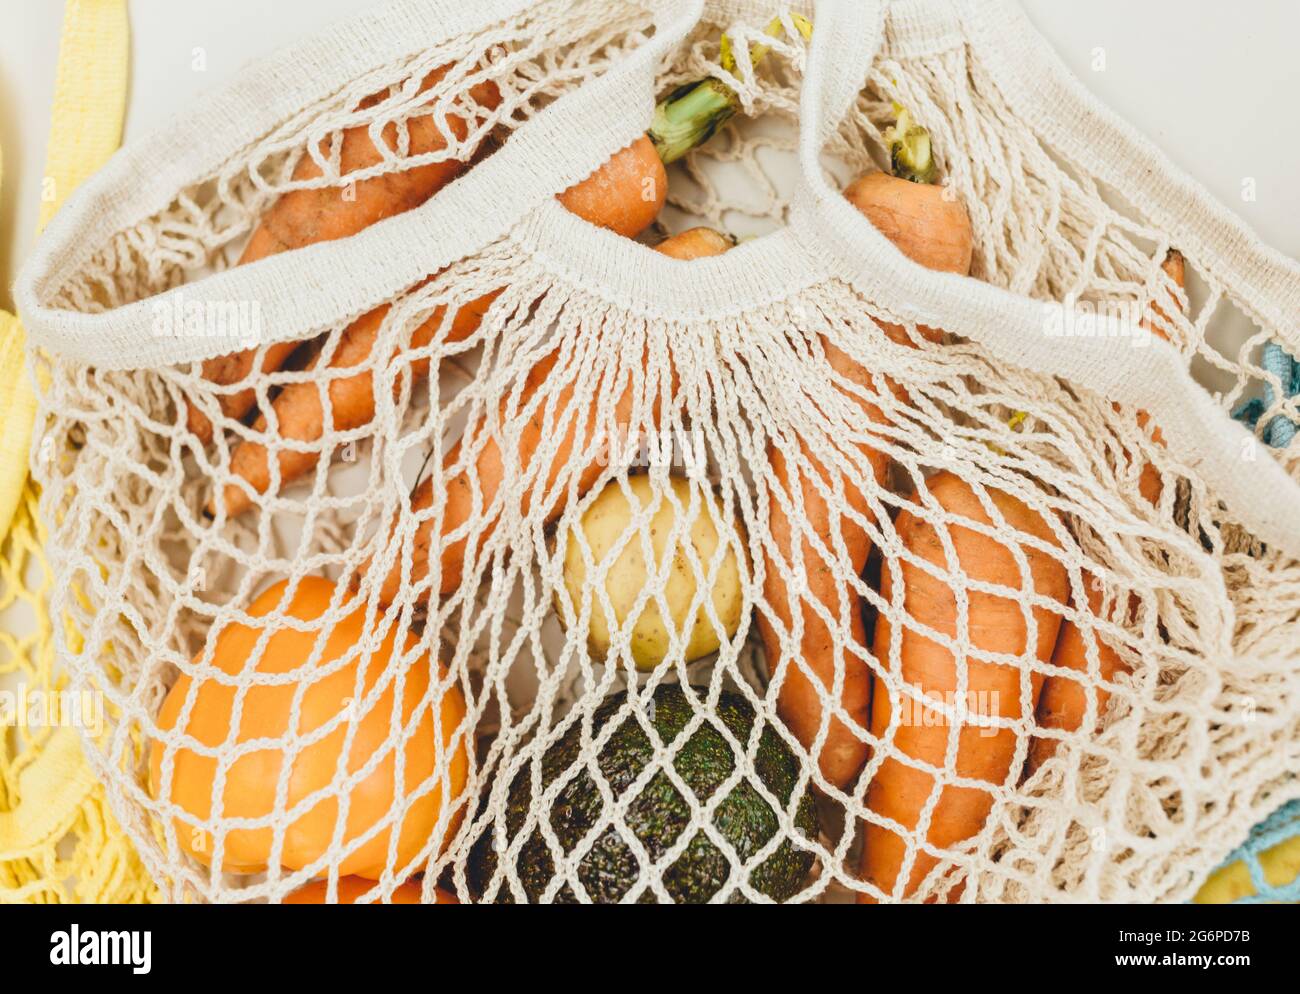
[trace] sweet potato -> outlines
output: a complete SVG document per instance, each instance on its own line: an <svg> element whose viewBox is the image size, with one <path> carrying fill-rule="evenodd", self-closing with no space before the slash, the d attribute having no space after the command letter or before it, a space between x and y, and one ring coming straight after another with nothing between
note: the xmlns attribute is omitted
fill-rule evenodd
<svg viewBox="0 0 1300 994"><path fill-rule="evenodd" d="M972 486L951 473L940 473L927 482L928 492L953 522L936 526L908 507L901 511L894 526L908 553L938 569L938 577L906 558L883 565L881 597L900 608L912 624L897 623L883 610L877 621L873 647L877 661L928 700L958 707L961 714L1019 719L1032 712L1042 683L1039 674L1030 675L1030 702L1023 701L1021 667L989 658L993 653L1048 661L1060 629L1061 615L1040 606L1032 607L1033 635L1016 590L1064 604L1068 595L1068 570L1049 552L1012 538L1027 562L1029 576L1024 574L1011 545L959 522L997 527ZM932 774L891 756L883 761L867 789L867 807L913 834L934 791L940 791L926 834L927 843L941 852L979 833L992 807L993 794L979 786L941 786ZM1007 783L1017 748L1018 732L970 720L957 721L957 748L951 769L946 762L951 727L945 714L904 697L891 748L907 758L995 788ZM908 879L899 881L909 840L891 828L867 820L861 867L864 879L886 893L904 897L914 892L938 859L917 846ZM1057 543L1046 521L1016 497L996 489L986 493L1007 527L1050 548ZM876 686L870 723L873 735L884 739L894 714L891 697ZM1005 595L965 587L966 613L961 613L957 591L971 580L1010 589ZM913 624L968 645L964 659ZM967 699L954 699L963 667ZM955 561L943 545L941 528L955 550ZM874 898L860 893L859 900L869 904Z"/></svg>
<svg viewBox="0 0 1300 994"><path fill-rule="evenodd" d="M865 660L863 621L857 596L846 597L829 564L805 537L802 554L806 575L803 589L789 590L781 563L794 564L791 524L776 495L772 495L770 526L777 556L768 555L763 596L776 621L760 610L759 626L770 673L774 673L783 654L779 630L793 631L792 599L800 604L804 628L798 655L816 683L791 659L778 698L778 713L804 747L811 747L823 720L823 693L830 695L837 673L844 674L839 703L856 727L865 731L870 703L870 670ZM974 236L966 209L932 182L935 176L925 130L912 126L901 111L891 156L899 176L874 171L856 180L845 189L845 196L903 253L927 268L965 275L971 267ZM834 555L833 532L838 534L848 555L848 566L860 575L871 551L867 531L849 519L833 515L809 475L799 482L809 533L820 536ZM820 770L830 784L843 788L855 778L869 755L863 736L838 717L833 717L818 757ZM876 388L869 373L829 342L822 342L834 373L871 393ZM793 503L794 487L786 457L773 444L768 452L777 485ZM840 482L847 504L858 514L870 518L869 503L858 482L844 477ZM876 483L883 487L889 459L868 446L860 445ZM817 606L847 624L851 643L838 641L818 613ZM833 490L831 471L801 442L801 454L827 487ZM913 344L902 327L887 323L881 327L894 342ZM879 408L855 397L871 422L886 422ZM943 332L920 325L918 332L929 341L939 341ZM903 397L903 391L893 382L882 384Z"/></svg>

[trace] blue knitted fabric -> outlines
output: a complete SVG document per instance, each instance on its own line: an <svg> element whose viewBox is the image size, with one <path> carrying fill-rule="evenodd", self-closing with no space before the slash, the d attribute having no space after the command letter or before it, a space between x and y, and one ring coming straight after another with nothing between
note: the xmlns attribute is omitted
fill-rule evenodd
<svg viewBox="0 0 1300 994"><path fill-rule="evenodd" d="M1300 364L1273 341L1264 346L1261 366L1267 371L1277 376L1286 397L1292 397L1300 393ZM1263 399L1255 398L1245 402L1232 412L1234 417L1254 428L1265 411L1273 405L1275 397L1271 381L1265 381ZM1274 448L1286 448L1297 433L1297 424L1279 415L1271 419L1262 432L1264 442Z"/></svg>
<svg viewBox="0 0 1300 994"><path fill-rule="evenodd" d="M1287 840L1300 835L1300 799L1284 805L1253 829L1248 839L1225 860L1225 866L1239 860L1248 868L1255 895L1241 898L1236 903L1300 902L1300 877L1275 887L1268 884L1259 861L1259 854Z"/></svg>

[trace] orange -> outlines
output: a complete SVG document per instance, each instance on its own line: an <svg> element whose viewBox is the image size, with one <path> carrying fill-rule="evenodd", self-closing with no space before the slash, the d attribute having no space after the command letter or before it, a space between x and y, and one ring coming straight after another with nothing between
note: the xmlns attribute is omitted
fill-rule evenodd
<svg viewBox="0 0 1300 994"><path fill-rule="evenodd" d="M353 876L339 878L337 890L337 904L353 904L375 886L372 881ZM291 893L282 902L288 905L323 904L327 902L328 886L326 881L320 880L307 885ZM421 884L414 882L407 882L396 888L389 899L392 904L421 904ZM437 887L434 892L435 904L459 904L454 895Z"/></svg>
<svg viewBox="0 0 1300 994"><path fill-rule="evenodd" d="M394 868L399 873L417 869L410 865L432 836L444 803L442 778L429 781L467 712L463 696L455 685L427 705L434 662L425 654L407 665L401 705L401 746L388 743L395 710L395 631L365 661L364 686L358 691L359 654L326 676L314 673L336 663L363 640L366 610L362 605L325 631L321 621L337 588L321 577L302 579L282 614L307 623L303 632L287 628L283 619L270 619L264 624L229 624L217 634L212 666L231 677L290 673L306 667L319 640L324 643L316 662L296 679L277 685L251 685L244 694L235 743L266 739L272 742L242 756L226 769L220 820L276 816L285 824L288 812L314 793L327 790L286 824L278 864L300 870L331 849L345 783L338 766L350 725L354 732L344 767L350 776L379 756L373 769L350 789L338 874L377 879L385 868L393 822L360 841L403 803ZM157 723L164 732L175 727L188 697L194 698L184 733L205 747L219 747L230 738L236 688L213 677L194 681L183 673L164 700ZM163 758L169 750L175 759L169 799L196 820L211 820L217 759L154 738L150 745L149 787L155 799L161 796ZM232 827L225 835L220 867L229 873L256 873L266 869L272 857L273 829L269 827ZM212 863L214 842L205 831L177 817L174 824L180 846L202 862ZM461 735L448 765L451 802L463 791L467 777L466 735ZM288 585L280 581L258 597L246 613L256 619L277 611ZM305 744L300 740L354 706L364 712L352 715L320 739ZM287 754L292 756L285 807L277 809L274 798ZM297 727L290 728L292 701L304 682ZM396 748L404 749L404 777L399 788L395 770ZM249 662L258 641L268 628L272 631L256 663ZM365 697L383 678L385 687L372 704ZM441 713L442 741L436 739L433 708ZM408 653L417 640L408 633L402 643Z"/></svg>

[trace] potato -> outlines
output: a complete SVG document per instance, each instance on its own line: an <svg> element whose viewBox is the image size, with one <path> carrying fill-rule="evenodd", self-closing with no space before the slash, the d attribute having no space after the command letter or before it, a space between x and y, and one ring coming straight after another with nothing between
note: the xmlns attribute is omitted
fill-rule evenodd
<svg viewBox="0 0 1300 994"><path fill-rule="evenodd" d="M742 585L736 550L744 548L742 527L734 520L721 536L714 522L725 520L719 498L699 484L673 476L670 484L682 508L675 508L666 493L662 495L648 526L657 573L671 553L664 599L670 613L666 623L656 599L648 601L631 630L632 655L638 670L651 670L665 660L672 637L690 625L685 657L688 663L718 650L723 635L710 620L706 604L700 604L692 621L686 617L697 588L695 573L684 542L690 540L702 573L706 578L721 545L727 546L710 594L714 609L728 639L738 630L742 608ZM612 626L596 589L585 591L592 601L587 637L592 657L604 661L610 649L611 629L623 627L649 579L643 552L643 531L631 528L634 513L655 503L651 478L638 473L627 480L634 501L630 502L617 481L610 482L584 513L578 526L589 545L595 572L616 555L606 579L606 589L615 615ZM566 591L556 591L557 613L567 629L583 606L584 589L592 586L576 527L564 535L564 580ZM671 552L666 548L677 515L687 513L694 490L698 504L688 530L679 535Z"/></svg>

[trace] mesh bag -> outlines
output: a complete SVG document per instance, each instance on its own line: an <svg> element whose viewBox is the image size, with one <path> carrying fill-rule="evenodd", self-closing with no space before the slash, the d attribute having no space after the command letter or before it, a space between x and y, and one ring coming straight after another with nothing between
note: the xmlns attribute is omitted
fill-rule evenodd
<svg viewBox="0 0 1300 994"><path fill-rule="evenodd" d="M999 2L824 3L782 12L785 32L769 38L767 1L393 3L250 68L153 139L122 152L56 218L17 287L42 391L34 455L56 572L52 617L73 688L104 695L106 728L85 744L117 814L164 893L175 900L278 901L316 878L327 896L378 901L417 885L424 900L1185 900L1254 822L1300 792L1300 495L1296 446L1278 452L1228 415L1271 380L1257 359L1263 342L1299 349L1300 275L1122 123L1085 96L1014 7ZM650 121L656 94L709 74L735 89L744 119L674 166L659 232L704 224L754 236L722 255L684 263L570 215L554 198L638 137ZM841 195L841 186L888 164L884 133L900 105L927 127L944 181L942 202L964 206L974 236L970 277L931 272L901 253ZM425 203L349 236L234 264L279 198L324 190L363 201L376 180L398 186L416 169L461 175ZM205 374L205 361L251 346L245 369L222 383ZM1261 422L1298 415L1275 381ZM1129 316L1124 337L1095 331L1107 307ZM265 357L307 342L289 364L266 372ZM1167 273L1170 249L1186 261L1186 290ZM379 154L358 159L348 150L363 132ZM1049 701L1073 697L1074 721L1060 720ZM791 14L809 14L812 42L800 41ZM1249 328L1243 345L1223 346L1225 327ZM745 53L772 47L758 72Z"/></svg>

